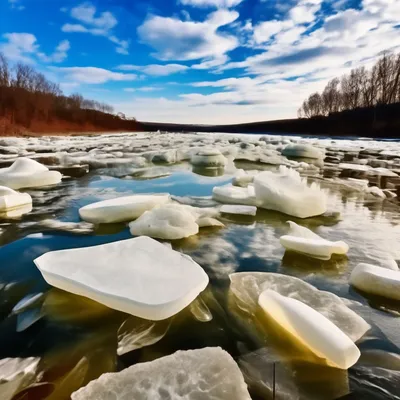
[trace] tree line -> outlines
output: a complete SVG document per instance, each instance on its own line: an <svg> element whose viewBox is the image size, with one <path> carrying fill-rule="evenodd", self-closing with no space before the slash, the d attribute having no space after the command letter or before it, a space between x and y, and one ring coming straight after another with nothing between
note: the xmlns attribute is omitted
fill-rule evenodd
<svg viewBox="0 0 400 400"><path fill-rule="evenodd" d="M29 130L34 123L49 124L55 121L73 124L77 126L86 124L96 128L129 130L133 128L134 120L126 119L123 114L114 115L114 108L108 104L84 98L78 92L68 96L64 95L59 85L48 80L43 74L38 72L28 64L18 63L11 67L5 56L0 52L0 118L11 126L21 126Z"/></svg>
<svg viewBox="0 0 400 400"><path fill-rule="evenodd" d="M347 110L354 110L360 108L368 108L376 106L381 106L400 102L400 53L396 55L385 51L372 68L368 70L364 66L351 70L350 74L344 75L340 78L335 78L329 81L322 93L316 92L310 95L303 103L298 112L298 118L309 118L319 116L327 116L331 114Z"/></svg>

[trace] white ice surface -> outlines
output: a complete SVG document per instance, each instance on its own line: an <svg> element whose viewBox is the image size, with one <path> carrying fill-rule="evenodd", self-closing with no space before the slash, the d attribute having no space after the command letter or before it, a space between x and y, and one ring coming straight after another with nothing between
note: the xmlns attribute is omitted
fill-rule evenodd
<svg viewBox="0 0 400 400"><path fill-rule="evenodd" d="M363 291L375 295L377 295L391 299L400 300L400 271L376 266L370 264L360 263L353 270L350 277L350 284Z"/></svg>
<svg viewBox="0 0 400 400"><path fill-rule="evenodd" d="M314 258L325 260L329 260L333 254L346 254L350 248L345 242L341 241L332 242L324 239L307 228L301 226L289 220L290 229L288 233L280 238L280 242L285 249L307 255Z"/></svg>
<svg viewBox="0 0 400 400"><path fill-rule="evenodd" d="M252 185L245 187L239 187L228 184L224 186L217 186L213 188L212 198L217 201L222 203L235 204L248 205L252 206L256 205L256 199L254 189Z"/></svg>
<svg viewBox="0 0 400 400"><path fill-rule="evenodd" d="M235 273L230 275L231 284L230 289L233 293L240 308L247 313L254 314L258 306L258 296L265 290L270 289L290 298L296 299L304 303L319 312L332 322L355 342L361 338L370 327L367 322L353 311L347 307L339 297L329 292L319 290L313 286L300 279L282 274L261 272L243 272L241 273Z"/></svg>
<svg viewBox="0 0 400 400"><path fill-rule="evenodd" d="M320 149L316 148L311 145L307 144L288 144L282 151L282 155L287 156L305 158L318 159L323 158L323 153Z"/></svg>
<svg viewBox="0 0 400 400"><path fill-rule="evenodd" d="M136 364L120 372L103 374L100 378L91 382L85 387L72 394L72 400L121 400L125 399L144 400L163 400L167 399L180 400L251 400L246 384L238 366L229 354L220 348L204 348L195 350L179 351L171 355L149 362Z"/></svg>
<svg viewBox="0 0 400 400"><path fill-rule="evenodd" d="M52 185L59 183L63 176L57 171L49 171L49 169L43 165L29 158L21 157L16 160L10 167L6 168L0 169L0 185L3 185L13 189L37 187Z"/></svg>
<svg viewBox="0 0 400 400"><path fill-rule="evenodd" d="M141 216L146 211L150 210L156 206L164 204L168 202L170 197L169 194L156 194L152 195L137 195L127 196L111 199L90 204L79 209L80 217L87 222L98 223L111 223L127 221L131 221Z"/></svg>
<svg viewBox="0 0 400 400"><path fill-rule="evenodd" d="M220 209L221 214L222 213L233 214L242 215L255 216L257 212L257 208L255 206L239 205L223 205Z"/></svg>
<svg viewBox="0 0 400 400"><path fill-rule="evenodd" d="M344 333L332 322L323 315L311 307L300 301L289 297L283 296L276 292L268 289L262 292L259 297L258 301L263 310L281 326L306 347L320 358L325 359L329 365L342 369L347 369L356 363L360 355L360 351L350 338Z"/></svg>
<svg viewBox="0 0 400 400"><path fill-rule="evenodd" d="M227 161L226 157L217 149L203 149L192 155L190 160L191 164L196 166L213 167L222 166L222 167L226 165Z"/></svg>
<svg viewBox="0 0 400 400"><path fill-rule="evenodd" d="M278 173L267 171L258 174L254 179L254 186L257 202L257 206L268 209L277 211L300 218L306 218L322 214L327 210L326 201L326 195L314 184L308 186L305 180L302 179L297 171L281 166Z"/></svg>
<svg viewBox="0 0 400 400"><path fill-rule="evenodd" d="M30 195L26 193L21 193L14 191L14 190L4 186L0 186L0 212L6 211L15 208L23 206L32 204L32 199Z"/></svg>
<svg viewBox="0 0 400 400"><path fill-rule="evenodd" d="M167 318L177 313L191 303L208 284L208 277L204 270L188 256L175 251L148 237L140 237L97 246L49 252L34 260L45 279L49 284L72 293L90 298L111 308L147 319L154 320L159 320Z"/></svg>

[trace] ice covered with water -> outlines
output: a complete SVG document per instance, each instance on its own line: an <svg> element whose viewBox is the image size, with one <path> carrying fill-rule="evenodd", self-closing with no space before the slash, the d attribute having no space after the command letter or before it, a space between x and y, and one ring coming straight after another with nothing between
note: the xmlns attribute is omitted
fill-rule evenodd
<svg viewBox="0 0 400 400"><path fill-rule="evenodd" d="M129 224L131 234L137 236L143 235L161 239L173 240L180 239L197 234L199 230L199 226L197 223L197 218L187 208L187 206L172 204L167 204L145 212L137 219Z"/></svg>
<svg viewBox="0 0 400 400"><path fill-rule="evenodd" d="M166 204L170 198L169 194L154 194L152 195L136 195L120 197L90 204L79 209L80 217L87 222L98 223L111 223L127 221L131 221L141 216L145 212L159 205Z"/></svg>
<svg viewBox="0 0 400 400"><path fill-rule="evenodd" d="M255 216L257 212L257 208L255 206L241 205L223 205L220 209L220 213L233 214L240 215Z"/></svg>
<svg viewBox="0 0 400 400"><path fill-rule="evenodd" d="M32 205L32 200L31 196L27 193L20 193L14 190L4 186L0 186L0 213L9 210L27 205Z"/></svg>
<svg viewBox="0 0 400 400"><path fill-rule="evenodd" d="M393 270L376 266L370 264L360 263L353 270L350 277L350 284L363 291L372 294L395 300L400 300L400 270Z"/></svg>
<svg viewBox="0 0 400 400"><path fill-rule="evenodd" d="M72 394L72 400L107 400L112 398L116 400L130 399L141 400L162 400L166 399L183 400L247 400L251 399L242 375L237 365L231 356L220 348L205 348L195 350L179 351L171 355L149 362L136 364L120 372L104 374L98 379L91 382L85 387Z"/></svg>
<svg viewBox="0 0 400 400"><path fill-rule="evenodd" d="M3 185L13 189L28 188L45 186L57 184L57 183L61 182L62 176L58 171L51 171L45 166L29 158L21 157L16 160L10 167L0 169L0 185Z"/></svg>
<svg viewBox="0 0 400 400"><path fill-rule="evenodd" d="M294 339L299 341L303 345L320 358L324 359L330 365L342 369L347 369L356 363L360 356L360 352L351 339L326 317L306 304L298 300L284 296L272 290L268 289L260 294L258 302L262 309L286 331L291 334Z"/></svg>
<svg viewBox="0 0 400 400"><path fill-rule="evenodd" d="M148 237L140 237L97 246L49 252L34 260L46 281L51 285L72 293L87 297L111 308L143 318L153 320L165 319L177 313L191 303L208 284L208 277L204 270L188 256L175 251Z"/></svg>
<svg viewBox="0 0 400 400"><path fill-rule="evenodd" d="M288 233L280 238L280 242L285 249L303 254L315 258L325 260L329 260L333 254L338 254L342 255L348 253L349 247L345 242L341 241L332 242L321 237L310 230L291 221L288 221L290 228Z"/></svg>
<svg viewBox="0 0 400 400"><path fill-rule="evenodd" d="M324 154L322 150L308 144L288 144L282 151L282 155L292 157L319 159L323 158Z"/></svg>
<svg viewBox="0 0 400 400"><path fill-rule="evenodd" d="M273 290L284 296L301 301L326 317L355 342L363 336L370 327L366 321L346 306L340 298L332 293L319 290L313 286L297 278L285 275L275 273L259 272L241 272L230 275L231 284L230 289L234 295L238 306L244 311L251 314L255 313L258 307L258 296L265 290Z"/></svg>
<svg viewBox="0 0 400 400"><path fill-rule="evenodd" d="M323 214L327 210L326 200L326 196L322 190L314 184L308 186L305 180L301 177L297 171L281 166L278 172L265 171L255 176L254 183L255 194L257 202L257 206L268 209L277 211L300 218L306 218Z"/></svg>
<svg viewBox="0 0 400 400"><path fill-rule="evenodd" d="M229 184L224 186L217 186L213 188L213 192L212 196L214 200L223 203L244 205L248 205L253 206L257 204L254 188L251 184L246 187L239 187Z"/></svg>

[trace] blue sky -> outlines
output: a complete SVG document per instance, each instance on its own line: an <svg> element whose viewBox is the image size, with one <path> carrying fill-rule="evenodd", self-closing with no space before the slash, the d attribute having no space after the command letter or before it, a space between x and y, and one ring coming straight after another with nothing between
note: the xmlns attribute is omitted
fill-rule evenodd
<svg viewBox="0 0 400 400"><path fill-rule="evenodd" d="M341 75L360 65L370 66L383 50L400 51L400 0L150 0L146 1L120 0L77 1L73 0L0 0L0 49L13 63L21 61L30 64L58 83L66 94L79 92L86 97L109 103L117 110L141 120L152 121L199 123L232 123L295 117L297 110L304 98L314 91L322 89L330 78Z"/></svg>

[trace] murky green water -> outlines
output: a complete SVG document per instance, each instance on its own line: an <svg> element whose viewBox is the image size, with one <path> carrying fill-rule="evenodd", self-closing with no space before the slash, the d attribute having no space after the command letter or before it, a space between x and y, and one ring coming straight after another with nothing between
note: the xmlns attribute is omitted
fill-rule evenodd
<svg viewBox="0 0 400 400"><path fill-rule="evenodd" d="M126 224L99 225L93 233L82 235L43 229L38 222L46 218L55 218L64 221L79 221L78 209L94 201L130 193L171 193L179 202L199 206L213 205L212 200L204 197L211 195L213 186L229 183L232 176L192 170L189 164L183 163L168 167L162 166L149 175L138 174L127 178L123 167L98 170L80 178L67 180L53 188L27 191L33 196L34 211L16 220L4 218L0 220L0 228L4 230L0 238L0 359L11 357L41 357L35 380L44 384L31 388L23 399L67 399L72 392L105 372L117 371L135 363L154 359L180 350L220 345L233 356L244 372L254 399L271 398L273 370L275 364L276 398L327 399L400 399L400 361L392 361L387 352L400 354L400 305L375 298L366 298L349 287L348 279L352 269L360 262L378 263L388 254L396 254L400 246L400 208L397 202L366 201L355 194L350 195L334 187L328 188L330 214L300 222L330 240L344 240L351 246L347 257L336 257L329 261L318 261L284 252L278 238L287 231L287 216L274 212L259 210L255 219L237 218L223 220L227 227L223 229L205 228L196 236L171 243L174 248L190 255L209 273L210 284L195 309L188 307L165 324L157 327L161 341L117 356L118 330L129 316L80 297L49 287L33 263L35 258L48 251L102 244L131 237ZM270 327L260 336L232 302L229 293L229 273L242 271L277 272L298 277L316 286L358 303L350 303L374 328L358 343L362 353L360 361L347 372L309 363L302 357L296 358L300 351L284 340ZM13 307L26 295L44 292L33 305L21 314L12 313ZM125 325L125 330L135 330L143 321L131 318ZM248 163L240 166L254 169L255 165Z"/></svg>

